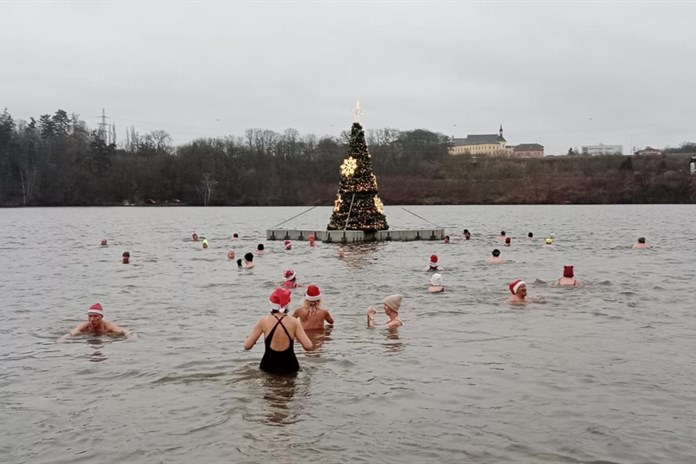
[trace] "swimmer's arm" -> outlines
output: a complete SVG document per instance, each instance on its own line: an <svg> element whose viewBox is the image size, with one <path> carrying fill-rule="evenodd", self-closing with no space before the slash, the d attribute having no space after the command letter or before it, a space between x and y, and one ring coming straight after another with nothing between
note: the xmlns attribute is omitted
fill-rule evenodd
<svg viewBox="0 0 696 464"><path fill-rule="evenodd" d="M376 309L372 306L368 308L367 313L367 328L371 328L375 326L374 319L376 313Z"/></svg>
<svg viewBox="0 0 696 464"><path fill-rule="evenodd" d="M311 350L313 346L312 342L306 334L302 325L298 321L296 330L295 335L297 339L301 344L303 348L307 351Z"/></svg>
<svg viewBox="0 0 696 464"><path fill-rule="evenodd" d="M262 333L261 325L259 320L253 329L251 333L244 343L244 350L248 350L252 349L255 344Z"/></svg>
<svg viewBox="0 0 696 464"><path fill-rule="evenodd" d="M110 333L123 336L127 338L134 338L134 334L128 330L121 327L113 323L109 323L108 329L109 333Z"/></svg>
<svg viewBox="0 0 696 464"><path fill-rule="evenodd" d="M332 325L334 324L334 320L330 314L328 310L327 309L324 320L329 324Z"/></svg>
<svg viewBox="0 0 696 464"><path fill-rule="evenodd" d="M72 336L76 336L84 332L85 328L88 326L88 322L83 322L76 327L68 334L63 337L64 338L70 337Z"/></svg>

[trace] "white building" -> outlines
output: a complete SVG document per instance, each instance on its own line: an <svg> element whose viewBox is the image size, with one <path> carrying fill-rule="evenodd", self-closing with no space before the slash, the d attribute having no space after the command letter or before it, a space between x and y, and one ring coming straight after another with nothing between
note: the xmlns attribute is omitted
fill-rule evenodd
<svg viewBox="0 0 696 464"><path fill-rule="evenodd" d="M589 155L593 156L602 155L612 155L616 154L623 155L623 145L605 145L601 143L597 145L582 146L581 151L583 155Z"/></svg>

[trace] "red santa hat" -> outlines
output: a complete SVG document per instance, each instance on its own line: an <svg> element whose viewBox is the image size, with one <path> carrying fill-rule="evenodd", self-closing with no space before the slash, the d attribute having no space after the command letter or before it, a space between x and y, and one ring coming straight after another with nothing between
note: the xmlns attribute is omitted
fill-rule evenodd
<svg viewBox="0 0 696 464"><path fill-rule="evenodd" d="M95 303L88 308L87 314L90 315L94 314L95 315L99 315L103 317L103 308L101 304L99 303Z"/></svg>
<svg viewBox="0 0 696 464"><path fill-rule="evenodd" d="M293 280L296 276L296 274L294 270L290 269L286 269L284 272L284 279L286 282L289 281Z"/></svg>
<svg viewBox="0 0 696 464"><path fill-rule="evenodd" d="M438 256L434 254L430 256L430 265L432 266L436 266L438 262Z"/></svg>
<svg viewBox="0 0 696 464"><path fill-rule="evenodd" d="M515 295L520 287L520 286L525 285L526 287L526 283L521 279L517 279L515 280L509 284L509 288L512 294Z"/></svg>
<svg viewBox="0 0 696 464"><path fill-rule="evenodd" d="M289 240L285 240L284 243L284 249L287 250L291 249L292 245L292 242Z"/></svg>
<svg viewBox="0 0 696 464"><path fill-rule="evenodd" d="M278 288L270 295L269 301L272 310L277 311L282 311L286 309L290 303L291 297L291 293L288 289Z"/></svg>
<svg viewBox="0 0 696 464"><path fill-rule="evenodd" d="M321 298L321 293L319 288L317 285L311 284L313 285L309 285L306 291L305 295L305 299L308 301L312 302L319 301Z"/></svg>

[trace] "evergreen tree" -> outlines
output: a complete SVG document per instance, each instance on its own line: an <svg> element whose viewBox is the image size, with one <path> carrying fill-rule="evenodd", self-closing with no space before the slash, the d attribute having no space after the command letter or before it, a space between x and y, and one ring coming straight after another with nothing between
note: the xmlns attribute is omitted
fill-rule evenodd
<svg viewBox="0 0 696 464"><path fill-rule="evenodd" d="M364 131L359 123L355 122L352 126L348 151L340 169L341 177L332 215L327 230L357 230L368 231L387 230L388 226L383 211L383 205L378 195L377 180L372 170L371 157L366 146Z"/></svg>

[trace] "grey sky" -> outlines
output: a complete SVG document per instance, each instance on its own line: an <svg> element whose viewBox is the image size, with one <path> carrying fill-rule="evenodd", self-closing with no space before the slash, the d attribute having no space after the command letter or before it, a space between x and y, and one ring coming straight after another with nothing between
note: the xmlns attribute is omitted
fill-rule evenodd
<svg viewBox="0 0 696 464"><path fill-rule="evenodd" d="M117 127L119 141L124 141L125 128L132 125L140 132L165 129L178 145L200 137L240 135L249 127L283 131L291 126L303 134L336 135L350 127L355 99L360 98L365 128L427 129L459 137L479 133L495 133L502 122L508 144L535 142L545 145L547 154L564 154L569 147L598 143L613 144L661 147L696 140L696 99L693 88L696 78L696 2L497 2L493 3L435 2L220 2L0 3L0 102L17 120L61 110L77 113L94 128L103 106Z"/></svg>

